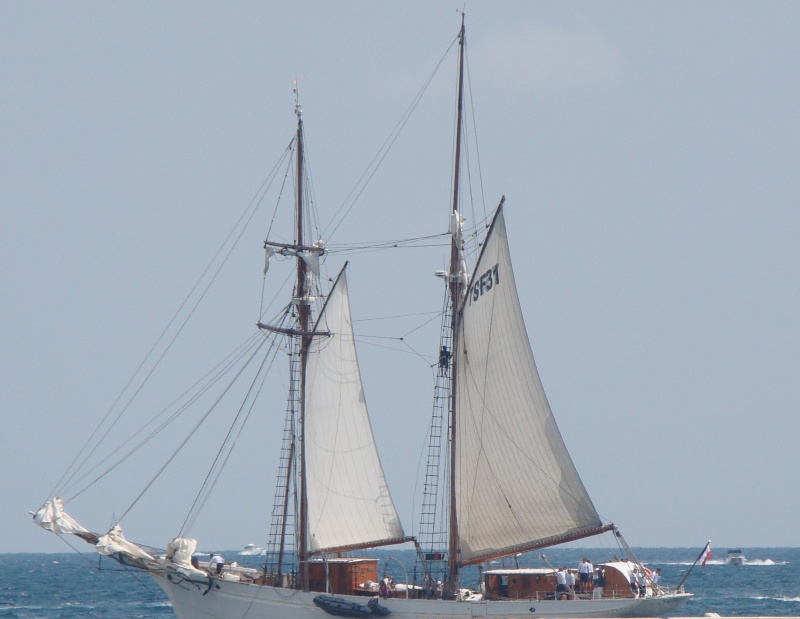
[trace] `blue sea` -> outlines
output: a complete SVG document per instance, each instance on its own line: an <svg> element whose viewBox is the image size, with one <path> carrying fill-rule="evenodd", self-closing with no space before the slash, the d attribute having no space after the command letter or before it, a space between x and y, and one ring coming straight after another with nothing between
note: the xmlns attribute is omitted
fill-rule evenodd
<svg viewBox="0 0 800 619"><path fill-rule="evenodd" d="M40 618L51 619L84 618L145 619L175 617L166 596L150 578L134 571L127 571L109 559L99 560L98 554L0 554L0 618ZM800 548L741 548L748 560L744 566L726 565L721 558L726 551L714 549L715 555L705 567L695 566L684 586L696 596L682 609L681 616L701 616L711 612L726 616L800 616ZM661 567L663 585L677 585L699 553L699 549L634 548L634 552L641 561L652 568ZM576 565L584 554L597 563L610 559L608 550L564 548L548 550L547 555L552 564ZM226 560L256 567L262 559L257 556L243 556L234 550L224 554ZM385 564L398 582L404 580L395 560ZM542 565L537 554L520 558L520 565ZM413 564L413 552L402 551L391 555L401 557L405 563ZM477 574L467 572L462 582L463 586L475 586L468 580Z"/></svg>

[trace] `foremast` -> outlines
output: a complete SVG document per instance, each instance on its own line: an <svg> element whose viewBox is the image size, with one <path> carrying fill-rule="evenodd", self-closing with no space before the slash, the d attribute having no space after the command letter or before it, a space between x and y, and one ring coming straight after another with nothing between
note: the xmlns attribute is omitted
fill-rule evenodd
<svg viewBox="0 0 800 619"><path fill-rule="evenodd" d="M288 463L282 455L280 499L282 516L279 536L277 569L272 572L275 584L309 590L313 587L308 565L316 556L409 541L402 528L384 476L366 407L354 339L345 264L326 294L319 289L320 258L325 252L323 241L310 242L308 227L310 204L307 204L303 124L300 106L296 103L297 130L295 142L295 242L289 244L266 241L267 261L272 253L295 258L296 280L289 310L292 324L276 326L259 323L261 329L290 338L290 383L287 428L297 431L289 436ZM287 542L288 499L292 482L296 484L298 498L294 545L297 552L297 578L282 579L283 552ZM311 304L325 300L312 317Z"/></svg>
<svg viewBox="0 0 800 619"><path fill-rule="evenodd" d="M308 590L308 541L307 537L308 525L308 506L305 464L306 457L305 442L305 388L308 353L311 337L309 332L310 320L310 309L306 282L307 266L305 261L300 254L296 259L297 279L295 301L298 307L298 320L301 333L300 360L299 420L300 424L300 499L299 528L300 532L298 554L302 590ZM296 238L299 246L303 245L304 234L303 223L304 163L302 110L296 100L295 110L297 121L296 152Z"/></svg>
<svg viewBox="0 0 800 619"><path fill-rule="evenodd" d="M321 242L307 243L304 216L305 188L305 161L302 110L299 104L297 87L295 85L295 113L296 117L295 160L296 179L295 188L295 242L290 244L264 241L268 254L279 253L285 256L294 256L296 263L296 281L291 303L296 309L296 328L279 327L258 323L259 328L294 338L297 344L291 347L292 353L297 355L299 370L299 386L294 396L296 400L295 405L298 417L298 441L297 470L299 482L299 520L295 531L296 537L300 588L308 591L308 560L310 555L308 536L308 497L307 490L305 429L306 417L306 383L309 352L314 335L311 322L312 284L311 277L314 273L324 250ZM278 574L281 573L285 547L288 499L292 477L291 469L295 454L290 454L285 479L283 521L280 539Z"/></svg>

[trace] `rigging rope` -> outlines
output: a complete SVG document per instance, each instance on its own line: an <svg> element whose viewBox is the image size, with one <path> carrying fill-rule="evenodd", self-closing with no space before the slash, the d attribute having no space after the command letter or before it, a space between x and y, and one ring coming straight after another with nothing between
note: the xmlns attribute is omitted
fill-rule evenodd
<svg viewBox="0 0 800 619"><path fill-rule="evenodd" d="M276 199L275 206L267 231L266 238L269 239L271 235L273 225L274 225L279 206L282 200L284 190L291 171L291 159L288 155L292 152L294 140L292 140L287 148L284 152L284 156L286 160L286 167L281 185ZM263 306L266 283L266 264L262 279L262 283L261 304L259 310L259 317L263 316L265 310Z"/></svg>
<svg viewBox="0 0 800 619"><path fill-rule="evenodd" d="M158 471L134 500L117 520L118 523L125 517L164 471L193 436L233 385L252 360L255 355L261 347L267 341L265 338L242 367L212 405L173 452L166 462L162 465Z"/></svg>
<svg viewBox="0 0 800 619"><path fill-rule="evenodd" d="M329 253L342 253L346 252L361 253L367 251L373 251L385 249L413 248L428 247L444 247L449 245L449 233L443 233L439 234L405 239L344 244L336 245L337 244L328 245L326 248Z"/></svg>
<svg viewBox="0 0 800 619"><path fill-rule="evenodd" d="M457 37L448 47L414 99L393 129L373 159L334 215L327 227L323 231L324 236L332 225L328 238L333 236L349 214L384 160L421 100L451 49L459 41ZM350 200L350 204L341 216L339 215L348 203ZM339 218L338 224L334 222Z"/></svg>
<svg viewBox="0 0 800 619"><path fill-rule="evenodd" d="M269 372L276 358L276 354L270 354L277 349L274 338L269 349L265 355L230 427L219 449L204 481L185 519L180 531L180 536L186 535L193 526L197 518L202 510L227 463L228 459L250 416ZM248 400L251 400L243 421L239 422ZM239 428L231 442L231 437L238 424ZM254 386L258 383L257 390Z"/></svg>
<svg viewBox="0 0 800 619"><path fill-rule="evenodd" d="M110 473L145 445L185 412L244 357L260 339L260 334L256 333L208 372L199 380L132 435L117 447L113 449L99 462L71 484L63 489L65 493L74 487L113 456L118 454L121 449L167 413L170 409L188 395L188 400L154 430L97 477L68 499L70 501L76 498ZM216 371L216 375L210 380L206 379Z"/></svg>
<svg viewBox="0 0 800 619"><path fill-rule="evenodd" d="M166 326L102 419L80 450L50 493L49 497L56 496L58 488L70 483L109 434L130 406L171 348L216 279L258 209L264 194L269 188L274 180L280 160L272 169L208 264ZM134 392L103 434L81 461L82 456L96 438L98 433L143 369L193 296L237 230L241 225L241 230L217 269L160 355Z"/></svg>
<svg viewBox="0 0 800 619"><path fill-rule="evenodd" d="M467 81L469 96L470 106L473 111L471 115L473 130L475 149L475 153L477 161L478 182L480 191L481 204L483 212L483 219L487 220L486 202L483 183L482 172L482 168L480 160L480 149L478 144L477 127L474 109L475 109L469 67L468 47L464 46L465 56L465 63L467 66ZM477 221L477 217L474 211L474 201L470 200L473 207L473 219Z"/></svg>

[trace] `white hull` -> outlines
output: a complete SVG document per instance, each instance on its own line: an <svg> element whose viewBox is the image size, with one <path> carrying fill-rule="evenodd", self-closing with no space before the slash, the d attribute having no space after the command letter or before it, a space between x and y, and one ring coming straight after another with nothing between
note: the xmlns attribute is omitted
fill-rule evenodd
<svg viewBox="0 0 800 619"><path fill-rule="evenodd" d="M554 618L611 617L656 617L674 614L692 594L677 594L668 596L631 599L570 600L559 601L543 600L477 602L432 600L391 599L381 600L380 604L391 610L391 619L468 619L482 617L498 619L531 617ZM153 575L170 598L176 615L180 619L323 619L331 616L313 604L312 600L318 593L216 580L209 591L207 582L199 581L195 583L167 579L162 575ZM360 603L367 603L368 597L336 596Z"/></svg>

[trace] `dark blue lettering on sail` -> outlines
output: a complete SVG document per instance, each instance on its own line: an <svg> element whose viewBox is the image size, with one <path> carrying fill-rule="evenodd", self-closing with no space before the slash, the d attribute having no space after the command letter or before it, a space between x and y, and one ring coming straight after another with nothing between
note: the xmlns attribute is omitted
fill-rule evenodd
<svg viewBox="0 0 800 619"><path fill-rule="evenodd" d="M496 264L481 275L476 277L472 284L468 293L469 299L469 305L476 302L500 283L499 272L499 266Z"/></svg>

